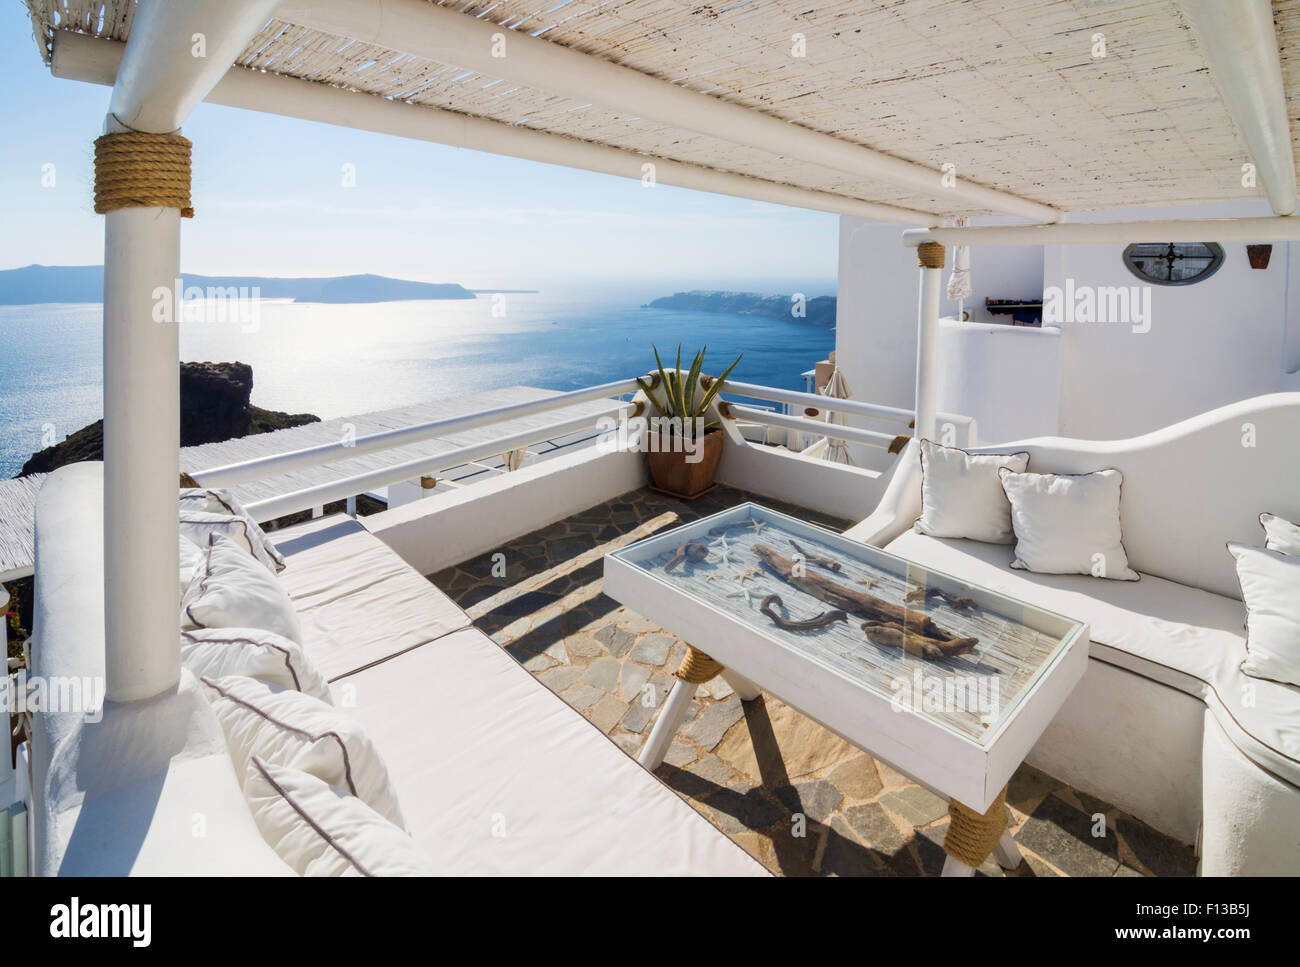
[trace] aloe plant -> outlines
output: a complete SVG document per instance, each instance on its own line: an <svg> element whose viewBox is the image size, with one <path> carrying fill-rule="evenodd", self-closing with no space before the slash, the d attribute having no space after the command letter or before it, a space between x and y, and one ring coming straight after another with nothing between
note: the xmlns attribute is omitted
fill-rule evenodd
<svg viewBox="0 0 1300 967"><path fill-rule="evenodd" d="M659 378L658 388L663 390L664 403L660 402L655 390L646 379L638 377L637 381L658 416L667 420L669 433L689 432L694 420L701 418L722 389L726 379L743 357L743 352L718 378L710 380L701 374L707 346L697 353L683 378L681 364L681 345L677 349L676 367L666 371L657 349L653 347ZM715 420L705 425L705 431L716 424Z"/></svg>

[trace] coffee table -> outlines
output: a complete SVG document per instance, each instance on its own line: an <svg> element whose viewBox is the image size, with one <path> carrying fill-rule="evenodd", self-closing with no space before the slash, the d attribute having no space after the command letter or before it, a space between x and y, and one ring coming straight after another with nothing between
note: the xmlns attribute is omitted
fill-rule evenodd
<svg viewBox="0 0 1300 967"><path fill-rule="evenodd" d="M932 570L755 503L745 503L605 555L604 592L692 646L638 760L650 770L660 765L700 683L720 673L746 702L765 690L889 765L951 801L944 875L968 875L992 853L1004 868L1015 868L1021 858L1006 828L1005 786L1087 668L1088 625Z"/></svg>

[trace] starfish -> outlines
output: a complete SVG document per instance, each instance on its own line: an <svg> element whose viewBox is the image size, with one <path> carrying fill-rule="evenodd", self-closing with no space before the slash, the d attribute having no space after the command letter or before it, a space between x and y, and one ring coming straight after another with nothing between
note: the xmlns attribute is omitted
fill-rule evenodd
<svg viewBox="0 0 1300 967"><path fill-rule="evenodd" d="M874 579L869 577L864 577L859 579L858 578L858 583L862 584L869 588L873 586L876 583Z"/></svg>
<svg viewBox="0 0 1300 967"><path fill-rule="evenodd" d="M722 563L728 564L732 563L730 556L730 547L725 534L708 546L712 547L721 546L719 553Z"/></svg>
<svg viewBox="0 0 1300 967"><path fill-rule="evenodd" d="M740 583L742 587L746 580L760 576L762 572L757 568L751 567L734 574L735 579Z"/></svg>
<svg viewBox="0 0 1300 967"><path fill-rule="evenodd" d="M762 529L768 526L765 522L760 521L756 519L750 520L750 525L757 537L761 534Z"/></svg>
<svg viewBox="0 0 1300 967"><path fill-rule="evenodd" d="M727 593L726 597L743 597L747 606L752 604L752 597L756 592L742 585L738 590Z"/></svg>
<svg viewBox="0 0 1300 967"><path fill-rule="evenodd" d="M711 572L706 575L706 580L710 582L715 582L720 579L720 575L715 572Z"/></svg>

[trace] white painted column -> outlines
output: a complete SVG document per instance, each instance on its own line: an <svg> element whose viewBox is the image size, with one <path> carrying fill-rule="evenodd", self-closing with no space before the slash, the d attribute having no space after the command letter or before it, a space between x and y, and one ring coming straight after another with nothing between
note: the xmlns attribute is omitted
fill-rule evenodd
<svg viewBox="0 0 1300 967"><path fill-rule="evenodd" d="M178 570L179 352L177 319L155 321L156 290L173 291L179 274L179 210L172 208L122 208L105 215L104 302L104 526L106 641L106 699L117 702L140 701L173 687L179 679L179 621L174 589ZM110 117L108 131L122 130Z"/></svg>
<svg viewBox="0 0 1300 967"><path fill-rule="evenodd" d="M179 405L178 305L160 321L154 315L158 292L174 290L179 273L179 211L175 208L130 208L109 211L105 217L104 349L104 434L106 699L113 702L141 701L173 688L179 679L179 618L174 589L178 571ZM140 0L115 81L105 131L133 131L160 134L176 132L192 109L211 91L249 40L269 19L278 0Z"/></svg>
<svg viewBox="0 0 1300 967"><path fill-rule="evenodd" d="M944 248L940 243L928 242L918 246L918 261L921 266L918 319L917 356L914 436L918 439L934 439L936 430L938 367L938 324L942 286L942 271L944 264Z"/></svg>

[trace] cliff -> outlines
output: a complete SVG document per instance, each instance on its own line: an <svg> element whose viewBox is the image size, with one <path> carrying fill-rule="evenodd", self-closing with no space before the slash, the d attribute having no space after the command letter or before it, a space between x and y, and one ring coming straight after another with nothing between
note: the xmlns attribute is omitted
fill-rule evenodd
<svg viewBox="0 0 1300 967"><path fill-rule="evenodd" d="M455 283L429 283L396 279L375 275L356 275L322 278L292 278L221 276L217 277L181 274L183 288L198 287L202 289L257 289L261 298L337 304L353 304L408 300L457 300L474 299L476 294ZM35 265L0 271L0 305L25 305L55 303L98 303L102 301L103 266L47 266Z"/></svg>
<svg viewBox="0 0 1300 967"><path fill-rule="evenodd" d="M291 414L263 409L250 404L253 381L252 367L244 363L189 362L180 364L181 446L191 446L221 441L319 421L317 416L310 414ZM35 453L23 466L18 476L51 471L67 464L89 460L101 460L103 453L103 420L71 433L63 442Z"/></svg>
<svg viewBox="0 0 1300 967"><path fill-rule="evenodd" d="M708 290L694 290L656 299L648 304L648 308L700 311L781 318L827 328L835 326L836 297L822 296L809 299L804 303L805 314L801 317L794 314L795 304L790 296Z"/></svg>

